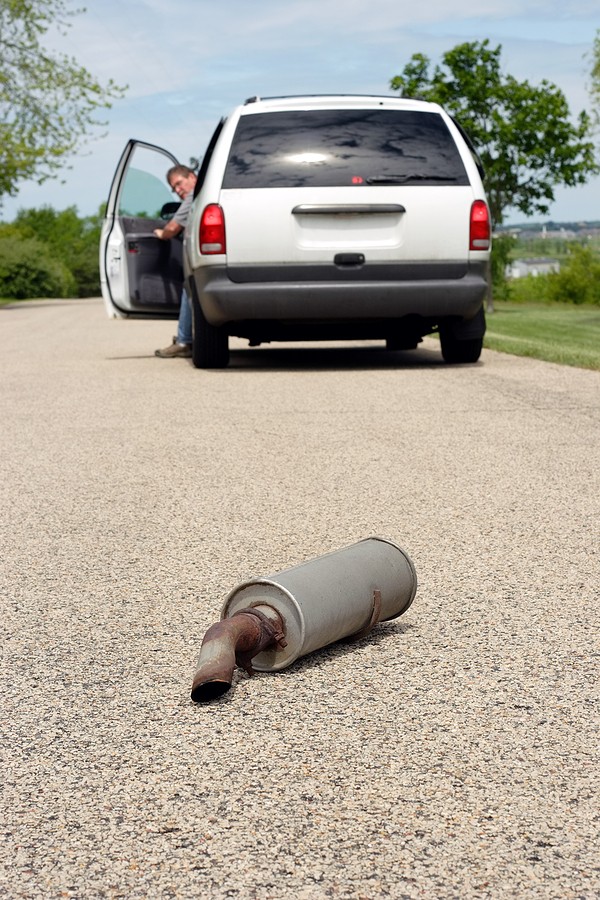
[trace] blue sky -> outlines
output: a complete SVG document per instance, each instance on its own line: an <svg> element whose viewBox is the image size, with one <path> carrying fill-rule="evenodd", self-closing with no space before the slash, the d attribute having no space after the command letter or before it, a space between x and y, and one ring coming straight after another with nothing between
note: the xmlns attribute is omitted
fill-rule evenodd
<svg viewBox="0 0 600 900"><path fill-rule="evenodd" d="M50 204L59 210L74 204L83 216L95 212L107 196L112 174L126 140L133 137L163 146L185 163L193 156L199 157L220 117L249 96L328 92L389 94L389 79L399 73L414 52L423 52L437 63L445 51L461 42L489 38L493 46L501 43L503 71L536 85L546 78L562 89L574 115L590 105L587 85L593 37L600 28L599 0L466 0L429 0L425 3L404 3L400 0L282 0L223 0L219 3L197 0L88 0L86 12L75 18L67 36L51 35L51 47L75 57L101 80L130 85L125 98L104 114L107 127L74 159L63 173L64 183L23 184L17 198L5 200L0 217L9 222L19 209ZM582 188L556 190L556 201L546 218L561 221L600 219L600 177ZM508 222L524 221L520 212L508 216Z"/></svg>

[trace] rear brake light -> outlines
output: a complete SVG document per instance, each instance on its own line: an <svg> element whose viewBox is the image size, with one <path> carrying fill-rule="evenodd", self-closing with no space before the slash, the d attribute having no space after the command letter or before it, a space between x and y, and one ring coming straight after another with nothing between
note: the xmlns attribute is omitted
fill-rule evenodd
<svg viewBox="0 0 600 900"><path fill-rule="evenodd" d="M205 255L216 254L224 254L226 251L225 228L225 222L222 208L216 204L209 204L203 211L200 223L199 232L199 240L200 252Z"/></svg>
<svg viewBox="0 0 600 900"><path fill-rule="evenodd" d="M470 221L470 239L469 250L486 250L490 248L490 234L491 232L489 211L486 203L482 200L477 200L472 203Z"/></svg>

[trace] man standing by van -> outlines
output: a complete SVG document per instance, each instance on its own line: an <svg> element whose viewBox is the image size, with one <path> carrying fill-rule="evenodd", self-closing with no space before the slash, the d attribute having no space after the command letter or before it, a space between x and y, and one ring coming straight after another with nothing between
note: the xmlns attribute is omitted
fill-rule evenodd
<svg viewBox="0 0 600 900"><path fill-rule="evenodd" d="M183 201L173 217L164 228L155 229L154 233L160 240L170 240L182 233L185 229L191 208L197 177L193 170L183 165L177 165L168 170L166 178L171 188ZM155 356L162 358L189 358L192 354L192 317L190 300L184 286L182 290L177 334L167 348L155 350Z"/></svg>

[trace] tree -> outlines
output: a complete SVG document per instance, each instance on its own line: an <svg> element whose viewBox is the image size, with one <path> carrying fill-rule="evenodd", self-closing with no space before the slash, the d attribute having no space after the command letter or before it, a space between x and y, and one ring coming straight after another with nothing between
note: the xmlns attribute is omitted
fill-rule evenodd
<svg viewBox="0 0 600 900"><path fill-rule="evenodd" d="M53 257L50 248L41 241L34 238L23 238L19 235L13 235L0 229L0 297L18 299L41 297L72 297L77 295L77 288L72 274L63 262Z"/></svg>
<svg viewBox="0 0 600 900"><path fill-rule="evenodd" d="M85 297L98 295L100 288L98 249L104 210L104 203L96 215L80 218L74 205L60 212L47 205L36 209L20 210L12 224L8 225L0 225L0 242L3 237L18 237L25 241L35 240L42 243L52 259L62 264L70 272L71 282L71 296Z"/></svg>
<svg viewBox="0 0 600 900"><path fill-rule="evenodd" d="M582 111L576 124L572 124L566 98L558 87L543 79L538 88L502 73L500 65L501 46L492 49L487 41L459 44L442 56L443 66L437 66L430 75L430 60L422 54L415 53L400 75L391 79L391 88L408 97L420 97L440 104L455 118L470 136L485 170L485 182L493 223L500 226L508 208L516 208L526 215L536 213L547 214L554 197L554 188L559 185L572 186L583 184L600 169L595 160L590 117Z"/></svg>
<svg viewBox="0 0 600 900"><path fill-rule="evenodd" d="M96 118L100 109L110 108L111 100L121 97L125 89L110 80L104 87L73 58L44 50L43 40L50 27L56 27L64 35L70 26L69 19L81 11L68 11L65 0L0 0L0 200L3 195L15 196L19 182L30 179L40 183L57 176L67 157L84 145L95 128L103 124Z"/></svg>
<svg viewBox="0 0 600 900"><path fill-rule="evenodd" d="M9 224L0 223L0 270L4 273L0 282L0 296L15 296L14 290L18 290L21 297L24 290L37 291L26 296L98 296L100 288L98 249L101 228L105 210L103 204L96 215L80 218L74 205L58 212L49 205L36 209L20 210L14 221ZM8 286L9 276L14 277L19 264L36 270L35 276L30 276L24 271L19 273L18 284L14 289ZM60 289L56 285L56 272L61 272ZM10 257L12 261L10 270L4 264ZM21 250L14 249L17 244L23 245Z"/></svg>
<svg viewBox="0 0 600 900"><path fill-rule="evenodd" d="M514 243L514 239L512 235L505 233L501 233L494 236L491 258L491 268L492 288L494 299L509 300L511 292L511 285L507 275L507 268L510 262ZM488 311L492 311L492 299L491 294L488 298Z"/></svg>
<svg viewBox="0 0 600 900"><path fill-rule="evenodd" d="M590 96L594 107L594 115L596 124L600 124L600 31L597 31L594 40L591 57L592 66L590 75L591 79L589 87Z"/></svg>

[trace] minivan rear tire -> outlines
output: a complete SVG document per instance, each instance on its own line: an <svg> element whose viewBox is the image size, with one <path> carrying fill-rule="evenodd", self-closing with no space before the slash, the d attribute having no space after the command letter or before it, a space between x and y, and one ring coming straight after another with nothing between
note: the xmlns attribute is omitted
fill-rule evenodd
<svg viewBox="0 0 600 900"><path fill-rule="evenodd" d="M206 319L203 313L198 299L194 290L192 298L193 327L192 359L194 367L207 369L228 367L229 359L228 335L223 327L213 326Z"/></svg>
<svg viewBox="0 0 600 900"><path fill-rule="evenodd" d="M479 360L483 345L483 340L486 330L485 313L482 305L472 319L462 321L452 318L440 321L438 327L442 355L445 362L451 364L464 364L474 363Z"/></svg>
<svg viewBox="0 0 600 900"><path fill-rule="evenodd" d="M474 363L478 361L480 357L483 345L483 337L479 338L459 339L446 327L440 326L439 332L442 356L445 362L449 364L463 364Z"/></svg>

